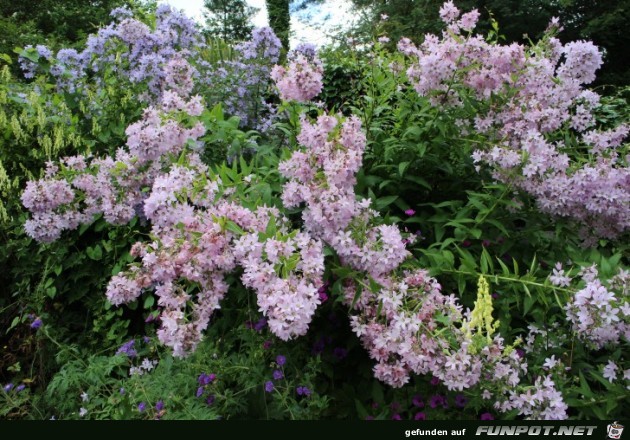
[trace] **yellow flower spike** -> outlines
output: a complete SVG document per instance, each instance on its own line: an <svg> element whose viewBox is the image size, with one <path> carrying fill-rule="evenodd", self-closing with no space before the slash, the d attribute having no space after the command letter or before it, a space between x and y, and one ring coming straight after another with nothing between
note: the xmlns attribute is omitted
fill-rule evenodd
<svg viewBox="0 0 630 440"><path fill-rule="evenodd" d="M462 327L465 333L467 339L472 340L474 330L478 335L484 335L488 343L492 342L492 337L499 325L499 321L495 321L492 316L493 309L492 300L490 293L489 285L486 279L480 275L478 283L477 301L475 301L474 308L471 313L469 321L465 322Z"/></svg>

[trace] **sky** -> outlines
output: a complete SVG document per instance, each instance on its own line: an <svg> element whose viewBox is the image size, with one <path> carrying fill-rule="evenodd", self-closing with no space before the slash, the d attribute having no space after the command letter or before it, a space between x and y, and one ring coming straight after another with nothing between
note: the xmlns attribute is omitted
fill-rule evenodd
<svg viewBox="0 0 630 440"><path fill-rule="evenodd" d="M349 0L327 0L318 5L312 5L308 8L303 10L296 10L295 5L300 4L302 0L297 0L293 2L291 14L291 26L292 34L290 44L292 48L301 42L310 42L320 46L330 41L330 36L337 27L345 27L350 23L351 11ZM162 0L159 2L168 3L179 9L183 9L187 15L203 23L203 16L204 4L203 0ZM260 9L252 21L255 27L268 26L268 20L265 0L247 0L247 4Z"/></svg>

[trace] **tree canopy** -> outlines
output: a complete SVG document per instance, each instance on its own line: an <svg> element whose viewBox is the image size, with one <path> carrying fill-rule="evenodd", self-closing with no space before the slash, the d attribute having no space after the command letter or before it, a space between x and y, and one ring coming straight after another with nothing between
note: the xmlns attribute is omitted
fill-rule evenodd
<svg viewBox="0 0 630 440"><path fill-rule="evenodd" d="M242 41L248 37L253 27L251 20L257 10L256 8L249 6L245 0L205 0L204 5L207 11L206 15L206 32L213 36L217 36L226 41Z"/></svg>

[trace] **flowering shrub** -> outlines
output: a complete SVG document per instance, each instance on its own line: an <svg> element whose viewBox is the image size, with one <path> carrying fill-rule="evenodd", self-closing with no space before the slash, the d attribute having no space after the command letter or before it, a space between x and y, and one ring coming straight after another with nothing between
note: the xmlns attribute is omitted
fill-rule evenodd
<svg viewBox="0 0 630 440"><path fill-rule="evenodd" d="M582 89L582 85L594 82L596 70L602 65L602 55L592 43L581 41L563 44L553 35L560 25L553 21L545 38L531 49L515 43L507 46L485 41L482 36L471 34L479 15L476 10L463 15L451 2L447 2L439 12L448 29L441 39L430 34L419 48L403 38L397 47L414 60L407 71L410 82L421 96L428 96L433 106L464 107L467 101L473 101L476 112L462 117L458 124L463 131L480 133L491 142L488 148L474 150L473 157L476 164L486 163L492 167L494 177L532 194L543 212L575 219L582 225L581 234L588 241L592 233L596 237L616 238L628 229L630 216L628 193L624 188L628 178L627 157L618 150L630 131L627 123L608 131L594 130L593 110L598 106L599 96L592 91ZM581 157L570 157L567 142L548 136L564 126L573 128L592 159L582 164Z"/></svg>
<svg viewBox="0 0 630 440"><path fill-rule="evenodd" d="M89 231L106 230L110 240L125 229L123 242L92 241L84 252L96 262L111 251L113 260L99 280L111 322L97 323L108 329L109 356L66 346L62 364L46 390L44 413L67 418L287 417L444 418L452 417L562 419L573 416L607 418L627 410L629 370L623 348L629 343L628 277L622 257L628 225L627 125L602 129L598 113L607 100L582 87L592 81L602 58L597 48L587 42L559 44L555 21L546 37L534 46L502 45L473 33L478 12L461 13L450 1L439 12L447 27L441 37L428 35L419 47L403 39L396 54L386 52L379 42L364 60L366 98L360 97L345 116L311 104L322 90L325 65L312 46L301 46L287 56L287 66L278 65L281 44L269 29L255 30L251 41L236 46L233 60L208 61L193 22L164 6L157 9L155 28L132 18L126 9L113 11L116 22L89 38L84 53L50 52L44 46L23 50L22 63L35 88L52 79L55 97L74 103L63 108L70 119L94 109L93 126L76 129L100 149L78 148L74 155L52 148L42 177L28 180L20 199L30 214L23 224L26 235L43 244L42 254ZM37 339L63 347L48 320L55 310L26 304L10 328L27 327ZM118 116L106 91L132 85L134 101ZM217 146L251 146L252 155L238 158L231 149L218 150L231 165L207 159ZM102 122L123 124L99 139ZM36 291L51 292L53 280L41 282ZM594 399L605 388L612 404ZM336 368L362 373L335 376ZM276 106L272 79L283 102ZM13 381L2 397L13 399ZM15 412L29 403L15 398ZM580 224L580 237L565 232ZM224 120L221 107L238 119ZM244 134L237 125L258 129ZM579 387L570 377L577 371ZM63 276L63 265L53 270Z"/></svg>

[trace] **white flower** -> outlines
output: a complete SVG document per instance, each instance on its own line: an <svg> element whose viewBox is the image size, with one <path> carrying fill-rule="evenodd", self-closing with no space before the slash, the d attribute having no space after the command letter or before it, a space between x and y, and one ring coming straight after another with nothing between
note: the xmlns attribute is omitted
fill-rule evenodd
<svg viewBox="0 0 630 440"><path fill-rule="evenodd" d="M616 364L611 360L609 360L607 365L603 368L603 377L611 382L612 382L617 379L617 374L616 372L618 368Z"/></svg>
<svg viewBox="0 0 630 440"><path fill-rule="evenodd" d="M87 416L88 410L85 408L81 407L79 411L79 415L80 417L84 417L86 414Z"/></svg>
<svg viewBox="0 0 630 440"><path fill-rule="evenodd" d="M82 392L80 396L83 402L88 402L89 400L89 396L86 392Z"/></svg>
<svg viewBox="0 0 630 440"><path fill-rule="evenodd" d="M555 358L555 355L553 355L549 358L546 358L544 363L543 366L543 367L548 369L552 369L556 366L558 362Z"/></svg>

